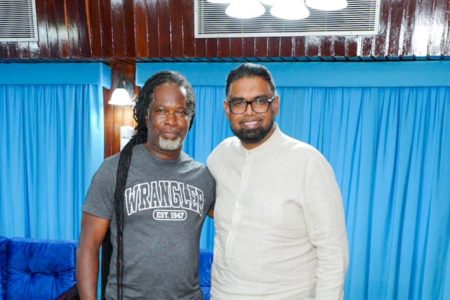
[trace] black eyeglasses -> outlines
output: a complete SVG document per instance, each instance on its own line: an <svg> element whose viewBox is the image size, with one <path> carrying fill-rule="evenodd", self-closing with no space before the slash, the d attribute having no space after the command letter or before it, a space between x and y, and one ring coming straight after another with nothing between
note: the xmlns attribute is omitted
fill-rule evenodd
<svg viewBox="0 0 450 300"><path fill-rule="evenodd" d="M247 106L250 105L252 109L255 113L264 113L268 111L270 106L273 101L275 97L275 95L270 98L266 97L258 97L252 100L248 100L241 98L233 98L228 101L228 104L231 112L235 114L242 114L247 110Z"/></svg>

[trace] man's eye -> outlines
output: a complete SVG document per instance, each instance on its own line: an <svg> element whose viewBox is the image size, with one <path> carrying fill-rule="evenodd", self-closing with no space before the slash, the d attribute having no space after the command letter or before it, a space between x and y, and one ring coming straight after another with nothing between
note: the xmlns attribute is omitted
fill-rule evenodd
<svg viewBox="0 0 450 300"><path fill-rule="evenodd" d="M260 105L265 105L267 103L268 99L264 97L260 97L262 98L257 98L254 100L255 104Z"/></svg>
<svg viewBox="0 0 450 300"><path fill-rule="evenodd" d="M246 101L244 100L234 100L230 103L235 107L242 106L246 104Z"/></svg>
<svg viewBox="0 0 450 300"><path fill-rule="evenodd" d="M187 116L187 111L183 109L184 110L179 110L177 111L177 115L183 117Z"/></svg>
<svg viewBox="0 0 450 300"><path fill-rule="evenodd" d="M163 108L156 108L155 111L156 114L160 114L161 115L166 114L166 110Z"/></svg>

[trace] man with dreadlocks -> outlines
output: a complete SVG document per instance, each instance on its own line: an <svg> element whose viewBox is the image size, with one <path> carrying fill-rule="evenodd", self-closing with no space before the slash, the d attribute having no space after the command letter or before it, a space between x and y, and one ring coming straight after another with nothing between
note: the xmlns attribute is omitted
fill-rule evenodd
<svg viewBox="0 0 450 300"><path fill-rule="evenodd" d="M195 103L193 89L187 80L179 73L170 71L162 71L149 78L140 92L134 111L134 117L137 123L137 133L124 148L121 153L105 160L93 178L83 210L82 229L78 253L77 270L78 288L82 299L96 299L99 264L99 247L111 238L112 253L104 299L204 299L198 282L199 240L201 228L206 215L213 207L215 188L214 180L205 166L195 161L181 150L184 139L194 119Z"/></svg>

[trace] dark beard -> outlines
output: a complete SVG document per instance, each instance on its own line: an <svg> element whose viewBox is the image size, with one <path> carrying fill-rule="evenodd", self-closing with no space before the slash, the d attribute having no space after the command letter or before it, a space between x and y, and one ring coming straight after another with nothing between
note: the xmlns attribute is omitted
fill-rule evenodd
<svg viewBox="0 0 450 300"><path fill-rule="evenodd" d="M272 119L272 122L266 127L262 127L254 129L248 130L243 129L237 130L231 125L230 126L232 131L241 141L242 142L248 144L254 144L259 142L263 140L269 134L273 127L274 122Z"/></svg>

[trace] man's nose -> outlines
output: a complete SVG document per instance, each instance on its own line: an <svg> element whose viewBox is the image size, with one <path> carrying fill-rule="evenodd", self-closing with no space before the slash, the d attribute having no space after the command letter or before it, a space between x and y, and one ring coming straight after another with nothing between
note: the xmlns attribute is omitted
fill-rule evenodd
<svg viewBox="0 0 450 300"><path fill-rule="evenodd" d="M166 124L171 125L176 125L177 123L177 117L175 112L170 112L166 115L165 122Z"/></svg>

